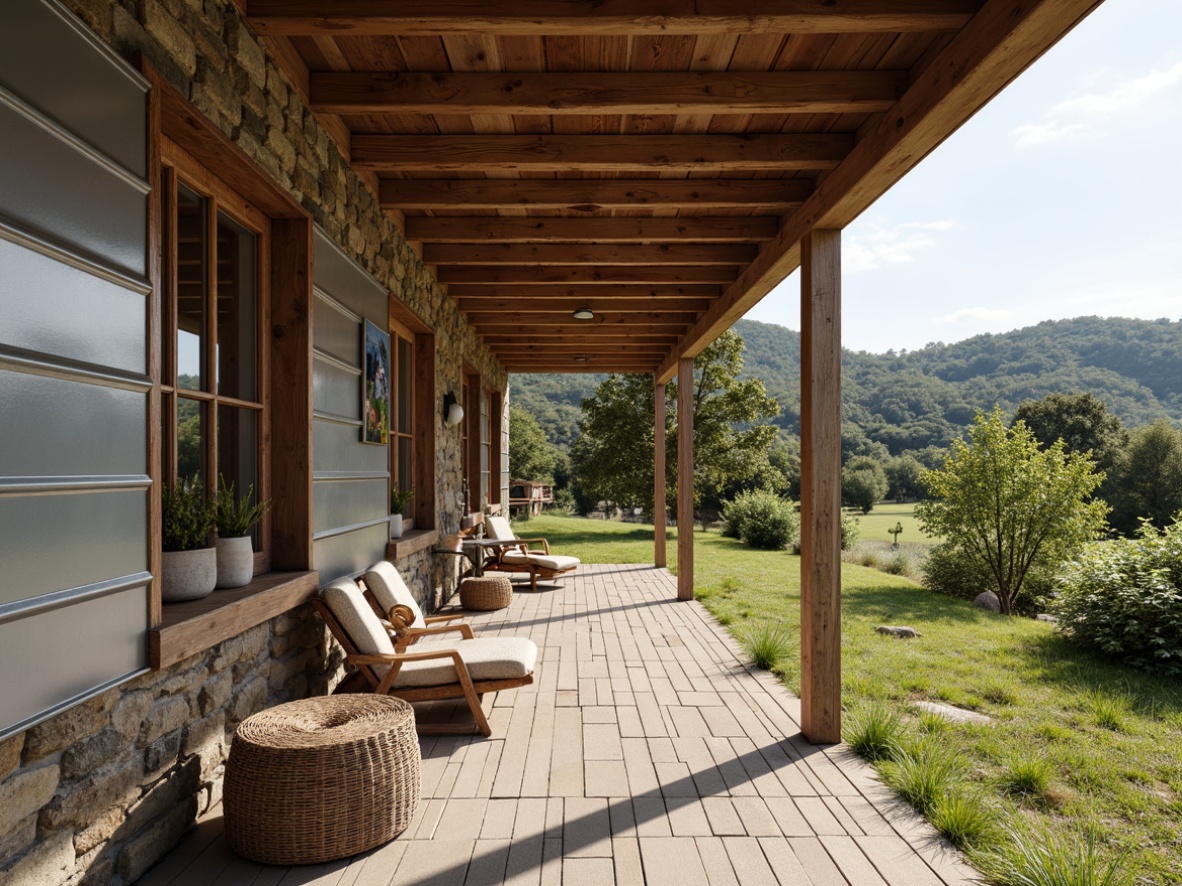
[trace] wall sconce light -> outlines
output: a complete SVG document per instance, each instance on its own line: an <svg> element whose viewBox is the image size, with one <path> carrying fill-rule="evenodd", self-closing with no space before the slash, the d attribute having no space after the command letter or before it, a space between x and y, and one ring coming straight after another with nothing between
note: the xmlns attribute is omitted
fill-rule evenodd
<svg viewBox="0 0 1182 886"><path fill-rule="evenodd" d="M592 309L588 307L581 307L573 311L572 315L574 319L581 320L590 320L594 318L594 313Z"/></svg>
<svg viewBox="0 0 1182 886"><path fill-rule="evenodd" d="M443 419L446 425L453 426L457 425L463 420L464 414L463 408L457 401L454 393L450 391L444 395L443 402Z"/></svg>

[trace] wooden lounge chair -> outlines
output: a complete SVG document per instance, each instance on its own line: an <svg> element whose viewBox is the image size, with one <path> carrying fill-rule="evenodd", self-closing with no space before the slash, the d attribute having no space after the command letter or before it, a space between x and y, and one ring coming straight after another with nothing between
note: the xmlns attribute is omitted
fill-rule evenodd
<svg viewBox="0 0 1182 886"><path fill-rule="evenodd" d="M476 725L448 723L415 723L418 732L448 734L478 732L489 737L491 729L481 703L481 695L531 684L538 651L533 641L523 638L493 638L463 639L453 644L433 642L411 652L398 652L387 628L382 624L355 581L343 578L325 588L313 605L345 651L347 663L358 669L360 679L346 679L336 691L367 691L394 696L410 702L465 699ZM407 607L394 607L392 623L397 631L410 625L413 615Z"/></svg>
<svg viewBox="0 0 1182 886"><path fill-rule="evenodd" d="M394 630L393 622L395 607L402 606L411 611L411 618L405 623L405 630L395 641L396 651L401 652L424 637L435 636L448 633L459 633L463 639L475 639L471 626L465 623L453 623L462 620L463 616L458 614L428 617L424 615L416 600L394 565L388 561L380 561L363 574L361 580L365 588L365 596L389 629Z"/></svg>
<svg viewBox="0 0 1182 886"><path fill-rule="evenodd" d="M547 540L543 538L519 538L515 536L507 519L500 516L490 516L485 520L486 538L504 542L503 546L490 549L490 555L483 565L483 571L494 571L528 573L530 577L531 589L536 591L538 579L551 580L577 569L581 562L578 558L551 554ZM529 545L540 543L543 548L530 550Z"/></svg>

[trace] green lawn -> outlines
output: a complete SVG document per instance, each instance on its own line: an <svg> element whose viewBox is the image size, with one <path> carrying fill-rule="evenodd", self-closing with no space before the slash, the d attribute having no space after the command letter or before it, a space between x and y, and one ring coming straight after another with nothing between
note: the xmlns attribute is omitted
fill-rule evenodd
<svg viewBox="0 0 1182 886"><path fill-rule="evenodd" d="M843 565L843 702L850 709L877 701L900 713L911 736L938 728L940 747L958 752L967 764L968 784L1001 822L1020 817L1074 842L1085 827L1095 828L1106 858L1128 851L1124 863L1147 883L1182 883L1182 684L1105 662L1071 646L1046 623L992 615L961 601L927 592L909 580L847 563ZM768 622L784 625L795 639L799 625L799 558L785 552L758 552L717 534L695 532L695 579L698 598L740 637L752 627ZM557 553L574 554L589 563L652 563L652 527L547 516L515 526L521 536L547 535ZM996 719L994 726L949 726L916 716L911 701L934 700L979 711ZM1049 784L1031 796L1013 792L1013 771L1043 761ZM922 639L901 642L873 632L879 624L913 625ZM798 648L778 666L787 685L799 692ZM671 543L669 563L677 560Z"/></svg>
<svg viewBox="0 0 1182 886"><path fill-rule="evenodd" d="M866 514L850 511L858 520L859 532L858 540L891 543L893 538L889 531L899 524L903 525L903 532L898 535L899 543L913 543L932 545L938 540L930 538L923 533L915 516L915 503L881 503L875 505L870 513Z"/></svg>

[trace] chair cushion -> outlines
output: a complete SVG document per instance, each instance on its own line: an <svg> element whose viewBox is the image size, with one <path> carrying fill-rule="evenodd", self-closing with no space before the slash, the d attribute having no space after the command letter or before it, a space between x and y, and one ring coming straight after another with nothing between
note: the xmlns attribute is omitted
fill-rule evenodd
<svg viewBox="0 0 1182 886"><path fill-rule="evenodd" d="M363 574L362 579L367 587L373 594L383 612L388 614L395 605L404 605L411 609L414 615L413 626L422 628L425 624L423 613L416 600L394 565L388 561L380 561Z"/></svg>
<svg viewBox="0 0 1182 886"><path fill-rule="evenodd" d="M506 517L493 515L485 518L485 537L497 540L512 540L516 537Z"/></svg>
<svg viewBox="0 0 1182 886"><path fill-rule="evenodd" d="M352 641L360 654L393 654L395 650L387 630L379 620L354 580L346 578L333 582L322 591L322 598L340 626ZM376 671L384 674L388 667L376 667Z"/></svg>
<svg viewBox="0 0 1182 886"><path fill-rule="evenodd" d="M570 556L534 554L525 554L518 550L504 551L501 562L510 565L532 566L559 572L568 571L579 566L581 562L578 558Z"/></svg>
<svg viewBox="0 0 1182 886"><path fill-rule="evenodd" d="M435 642L419 644L409 650L410 653L454 648L459 651L474 683L521 678L531 674L536 664L537 648L534 642L526 638L480 638L452 643ZM458 681L453 660L447 657L404 664L394 684L395 688L417 688L452 684Z"/></svg>

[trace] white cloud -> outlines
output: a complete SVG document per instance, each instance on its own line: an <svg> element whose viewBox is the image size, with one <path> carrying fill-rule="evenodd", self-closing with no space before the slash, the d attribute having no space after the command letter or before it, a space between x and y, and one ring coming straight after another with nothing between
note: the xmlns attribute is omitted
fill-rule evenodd
<svg viewBox="0 0 1182 886"><path fill-rule="evenodd" d="M1146 74L1119 82L1107 89L1087 92L1058 103L1046 111L1041 122L1021 124L1010 131L1015 147L1021 149L1038 147L1055 142L1089 139L1120 131L1120 120L1136 117L1142 108L1182 85L1182 60L1165 67L1152 70ZM1179 102L1167 100L1159 103L1163 114L1176 114ZM1089 80L1099 81L1104 79L1104 75L1094 74Z"/></svg>
<svg viewBox="0 0 1182 886"><path fill-rule="evenodd" d="M947 324L960 324L968 322L977 323L986 323L1007 320L1013 316L1010 311L1002 309L996 309L979 306L977 307L964 308L937 318L937 322Z"/></svg>
<svg viewBox="0 0 1182 886"><path fill-rule="evenodd" d="M854 233L848 236L843 245L842 267L844 273L855 273L883 268L889 266L916 262L917 254L936 245L937 241L934 235L955 228L956 222L949 220L938 220L931 222L919 222L905 223L889 229L874 224L868 233Z"/></svg>

